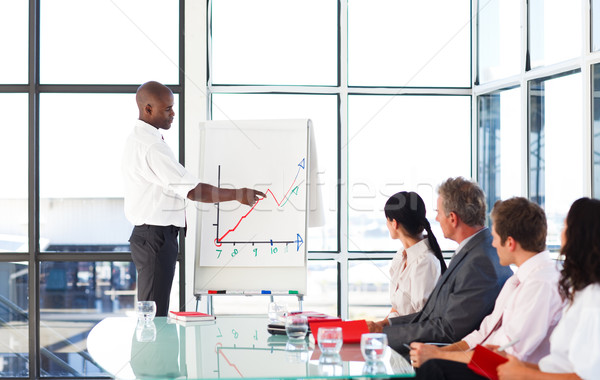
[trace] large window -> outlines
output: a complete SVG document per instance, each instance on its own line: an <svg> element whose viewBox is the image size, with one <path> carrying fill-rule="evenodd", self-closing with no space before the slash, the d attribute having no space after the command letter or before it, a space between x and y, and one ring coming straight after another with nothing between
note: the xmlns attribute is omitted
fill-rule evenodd
<svg viewBox="0 0 600 380"><path fill-rule="evenodd" d="M583 135L581 89L581 75L576 73L556 78L535 80L530 83L530 110L529 157L530 167L529 180L530 198L545 208L548 221L548 245L560 246L560 236L564 218L572 202L584 194L584 178Z"/></svg>
<svg viewBox="0 0 600 380"><path fill-rule="evenodd" d="M478 128L479 142L479 177L479 181L486 190L488 211L492 209L494 203L498 200L520 195L522 190L523 166L525 155L523 154L522 133L520 126L521 115L520 108L520 88L507 89L478 97L479 124Z"/></svg>
<svg viewBox="0 0 600 380"><path fill-rule="evenodd" d="M389 96L351 95L348 102L348 220L348 250L353 251L397 251L402 245L390 239L383 211L383 207L388 198L399 191L417 191L426 203L427 216L442 248L448 250L456 248L454 242L444 240L441 230L435 220L437 199L436 186L447 178L458 176L470 177L471 159L470 96ZM446 154L448 147L459 154ZM439 159L429 159L426 151Z"/></svg>
<svg viewBox="0 0 600 380"><path fill-rule="evenodd" d="M599 196L598 188L597 99L596 92L598 55L592 52L597 49L596 29L598 5L596 1L553 1L531 0L518 2L521 10L526 12L520 35L503 53L508 56L519 55L524 50L527 59L523 60L516 71L504 72L494 77L494 83L484 83L474 87L478 104L478 137L479 153L478 178L488 196L488 206L492 206L495 201L515 195L527 196L544 208L548 219L548 231L547 246L556 252L560 244L560 234L565 216L573 201L582 196ZM490 27L500 35L501 24L486 24L484 13L493 5L497 20L513 17L501 11L515 2L501 2L489 1L479 18L480 47L478 57L480 75L487 70L488 62L496 59L498 52L485 47L481 36L489 34ZM583 41L591 41L590 45L585 47ZM592 94L590 99L585 98L586 94Z"/></svg>
<svg viewBox="0 0 600 380"><path fill-rule="evenodd" d="M530 64L532 68L553 64L580 56L583 37L582 28L583 22L581 8L583 1L561 0L550 1L538 0L529 0L529 20L528 32Z"/></svg>
<svg viewBox="0 0 600 380"><path fill-rule="evenodd" d="M86 338L91 328L103 317L132 314L136 296L136 272L130 256L128 239L133 226L124 217L120 161L125 139L132 129L138 116L134 94L140 84L149 80L157 80L171 86L176 95L176 113L182 113L182 35L180 19L183 1L174 0L58 1L32 1L0 2L0 46L3 52L0 62L0 110L4 116L1 126L0 165L2 184L0 191L0 369L0 377L90 377L107 376L87 353ZM181 119L163 136L179 156ZM170 304L176 309L180 303L179 269L184 264L180 258Z"/></svg>
<svg viewBox="0 0 600 380"><path fill-rule="evenodd" d="M132 262L43 262L40 269L40 343L43 348L41 373L48 376L97 376L105 374L87 352L86 340L90 330L106 316L121 316L133 314L136 297L136 276L135 267Z"/></svg>
<svg viewBox="0 0 600 380"><path fill-rule="evenodd" d="M256 1L212 0L209 8L208 79L209 108L213 120L307 118L313 120L326 217L325 227L308 228L308 277L325 285L310 286L304 303L320 310L332 310L343 317L383 318L389 310L388 269L389 261L402 244L389 238L382 209L388 197L401 190L416 191L426 200L429 219L443 249L451 252L457 245L444 238L434 218L438 183L452 176L472 177L471 76L471 1L400 2L387 0ZM221 312L239 312L239 303L256 304L259 311L266 311L266 300L215 299L214 308ZM329 289L339 280L338 300L332 299ZM255 310L248 305L244 309Z"/></svg>
<svg viewBox="0 0 600 380"><path fill-rule="evenodd" d="M28 196L28 133L27 108L28 100L26 94L18 93L0 93L0 111L5 117L0 127L3 137L0 141L0 170L3 186L0 186L0 255L4 252L28 252L27 234L29 225L27 212Z"/></svg>
<svg viewBox="0 0 600 380"><path fill-rule="evenodd" d="M28 35L29 27L28 23L29 9L29 2L25 1L3 1L0 5L0 48L4 52L0 64L0 84L22 84L27 82L28 74Z"/></svg>
<svg viewBox="0 0 600 380"><path fill-rule="evenodd" d="M478 16L478 46L479 58L478 77L480 84L501 78L519 74L520 70L519 65L521 61L521 50L514 47L519 46L520 36L520 0L485 0L478 2L479 9Z"/></svg>
<svg viewBox="0 0 600 380"><path fill-rule="evenodd" d="M600 1L596 0L591 0L590 4L591 8L591 29L592 27L591 49L592 51L596 51L600 50Z"/></svg>
<svg viewBox="0 0 600 380"><path fill-rule="evenodd" d="M239 0L218 0L211 2L211 50L212 68L210 78L213 84L280 85L335 85L337 81L337 0L316 0L294 1L264 0L253 1Z"/></svg>
<svg viewBox="0 0 600 380"><path fill-rule="evenodd" d="M438 0L424 2L418 1L371 0L349 0L347 5L348 15L348 85L353 86L446 87L470 87L471 72L470 67L471 56L470 52L471 4L470 0L456 0L452 1Z"/></svg>
<svg viewBox="0 0 600 380"><path fill-rule="evenodd" d="M179 82L179 2L175 0L136 0L96 1L58 0L49 2L41 1L40 32L41 36L40 51L40 77L42 83L57 84L123 84L142 83L151 79L170 84Z"/></svg>
<svg viewBox="0 0 600 380"><path fill-rule="evenodd" d="M121 170L121 157L126 138L132 130L137 114L134 94L45 94L40 94L40 220L40 239L46 243L42 251L62 252L127 251L129 237L133 226L127 221L123 212L123 188ZM171 128L163 133L165 140L173 147L174 153L178 154L179 123L177 117ZM111 111L98 113L94 118L89 117L90 107ZM66 106L70 109L68 119L60 110ZM176 95L175 104L179 101Z"/></svg>
<svg viewBox="0 0 600 380"><path fill-rule="evenodd" d="M28 267L26 262L0 262L0 349L0 377L25 377L29 376L28 360L29 348L28 298Z"/></svg>
<svg viewBox="0 0 600 380"><path fill-rule="evenodd" d="M366 260L353 260L348 262L348 280L349 284L348 288L349 318L354 319L382 320L391 312L389 289L390 279L389 269L391 260Z"/></svg>

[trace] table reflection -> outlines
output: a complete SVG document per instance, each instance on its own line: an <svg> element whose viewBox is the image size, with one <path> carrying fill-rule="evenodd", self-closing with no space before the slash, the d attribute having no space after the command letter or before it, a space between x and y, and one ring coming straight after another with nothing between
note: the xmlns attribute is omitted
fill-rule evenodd
<svg viewBox="0 0 600 380"><path fill-rule="evenodd" d="M273 336L267 332L268 319L264 316L218 316L216 321L194 323L185 325L172 322L163 317L156 317L152 326L139 326L135 318L107 318L94 327L88 336L88 350L96 362L107 372L116 378L128 379L159 378L211 379L260 378L270 378L351 377L414 377L414 371L404 358L390 349L379 364L365 363L358 344L345 344L338 355L322 355L311 336L301 340L288 340L285 335Z"/></svg>
<svg viewBox="0 0 600 380"><path fill-rule="evenodd" d="M166 323L166 319L146 324L137 324L136 330L131 339L131 343L130 366L136 378L151 378L160 377L175 378L187 375L180 370L179 359L179 339L176 325Z"/></svg>

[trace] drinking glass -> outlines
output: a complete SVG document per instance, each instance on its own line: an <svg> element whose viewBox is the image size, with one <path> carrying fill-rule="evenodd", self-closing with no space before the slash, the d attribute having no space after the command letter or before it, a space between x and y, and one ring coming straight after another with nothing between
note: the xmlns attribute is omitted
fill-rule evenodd
<svg viewBox="0 0 600 380"><path fill-rule="evenodd" d="M308 320L306 316L302 315L292 315L287 317L285 325L286 331L288 338L293 339L304 339L307 333L308 329Z"/></svg>
<svg viewBox="0 0 600 380"><path fill-rule="evenodd" d="M155 301L138 301L137 304L137 310L136 308L138 319L139 321L143 321L145 325L146 324L150 323L154 318L156 314L156 305Z"/></svg>
<svg viewBox="0 0 600 380"><path fill-rule="evenodd" d="M325 328L323 327L318 329L317 340L318 340L318 344L323 354L337 354L340 352L343 342L343 338L342 331L341 327Z"/></svg>
<svg viewBox="0 0 600 380"><path fill-rule="evenodd" d="M340 354L334 353L330 355L321 355L319 359L318 370L319 374L328 377L332 377L341 376L343 373L342 360Z"/></svg>
<svg viewBox="0 0 600 380"><path fill-rule="evenodd" d="M151 321L148 323L139 324L136 328L136 337L137 341L142 342L155 342L157 333L156 327L153 321Z"/></svg>
<svg viewBox="0 0 600 380"><path fill-rule="evenodd" d="M287 361L291 363L303 363L308 362L310 355L309 356L308 345L306 340L288 340L285 348Z"/></svg>
<svg viewBox="0 0 600 380"><path fill-rule="evenodd" d="M270 321L275 322L285 322L288 313L286 304L282 304L274 302L270 302L268 308L268 316Z"/></svg>
<svg viewBox="0 0 600 380"><path fill-rule="evenodd" d="M388 342L386 334L382 333L369 333L361 335L361 351L364 358L366 362L370 362L381 361L385 354Z"/></svg>
<svg viewBox="0 0 600 380"><path fill-rule="evenodd" d="M380 361L375 361L377 362L365 362L363 369L363 374L366 375L383 375L387 374L387 371L384 363Z"/></svg>

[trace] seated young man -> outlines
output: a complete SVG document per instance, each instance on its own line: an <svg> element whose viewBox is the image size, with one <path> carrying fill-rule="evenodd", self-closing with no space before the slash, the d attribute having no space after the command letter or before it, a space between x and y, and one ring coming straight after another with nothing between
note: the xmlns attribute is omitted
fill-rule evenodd
<svg viewBox="0 0 600 380"><path fill-rule="evenodd" d="M472 349L478 344L495 347L519 340L505 351L521 360L536 362L549 353L549 336L561 317L564 304L558 292L559 271L556 264L545 249L547 225L544 211L536 204L524 198L516 197L495 204L491 214L493 242L502 265L507 266L513 264L518 267L516 273L506 281L496 301L493 312L482 321L479 330L475 330L460 341L451 345L443 347L413 342L411 346L410 357L414 367L418 367L417 378L428 379L433 378L456 379L484 379L466 367L472 356Z"/></svg>

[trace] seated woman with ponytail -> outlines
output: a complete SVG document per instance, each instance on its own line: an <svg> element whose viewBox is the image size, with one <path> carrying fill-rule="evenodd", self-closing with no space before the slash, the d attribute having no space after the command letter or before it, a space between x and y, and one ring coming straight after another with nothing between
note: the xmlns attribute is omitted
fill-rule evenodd
<svg viewBox="0 0 600 380"><path fill-rule="evenodd" d="M441 274L447 269L438 243L426 218L426 208L422 199L416 192L399 192L388 199L385 205L384 210L391 239L399 239L403 246L393 258L390 269L390 294L392 309L384 321L376 322L385 326L387 318L405 315L420 311L423 307ZM426 237L422 234L426 232Z"/></svg>

